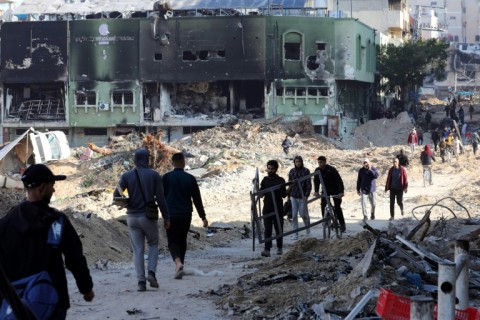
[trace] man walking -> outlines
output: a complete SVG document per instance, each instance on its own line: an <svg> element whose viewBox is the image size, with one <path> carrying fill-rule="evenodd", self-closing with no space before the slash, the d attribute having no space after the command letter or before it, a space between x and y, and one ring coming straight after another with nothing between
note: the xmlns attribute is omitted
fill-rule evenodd
<svg viewBox="0 0 480 320"><path fill-rule="evenodd" d="M260 184L260 190L270 189L276 186L281 186L272 191L264 194L264 200L263 215L269 217L264 217L264 233L265 239L272 238L272 229L275 229L276 236L282 235L284 222L282 213L283 207L283 199L286 195L285 179L284 179L277 174L279 163L275 160L271 160L267 162L267 176L263 178ZM265 243L264 251L260 254L265 257L270 257L270 250L272 246L272 241L268 239ZM281 237L276 239L277 249L277 255L281 255L283 252L283 237ZM274 215L275 210L274 202L276 206L277 211Z"/></svg>
<svg viewBox="0 0 480 320"><path fill-rule="evenodd" d="M436 153L437 149L440 139L440 135L438 131L438 129L434 129L431 134L431 138L433 142L434 146L434 150Z"/></svg>
<svg viewBox="0 0 480 320"><path fill-rule="evenodd" d="M50 206L51 197L55 191L54 185L56 181L65 180L67 176L61 175L54 175L50 169L42 164L34 164L27 168L21 178L27 194L26 200L11 209L6 216L0 219L0 264L4 269L9 281L15 281L35 274L41 271L47 271L58 294L59 299L56 307L49 319L66 319L67 311L70 306L65 267L71 271L75 279L77 286L85 301L91 302L94 297L93 284L84 254L79 236L66 215ZM49 238L49 232L52 228L60 231L60 242L53 245Z"/></svg>
<svg viewBox="0 0 480 320"><path fill-rule="evenodd" d="M184 171L185 165L185 156L181 153L175 153L172 157L172 164L174 169L163 176L163 181L164 191L170 218L170 226L167 230L168 245L170 253L175 264L175 279L182 279L184 272L185 256L187 248L187 238L191 223L193 210L192 201L199 216L202 220L204 229L208 227L208 222L204 208L199 187L197 181L194 176Z"/></svg>
<svg viewBox="0 0 480 320"><path fill-rule="evenodd" d="M363 215L363 220L367 220L367 198L370 203L371 211L370 219L373 220L375 219L376 194L376 180L378 177L378 173L375 167L371 165L368 159L364 159L362 168L359 169L357 181L357 193L361 198L362 211Z"/></svg>
<svg viewBox="0 0 480 320"><path fill-rule="evenodd" d="M322 176L325 188L325 193L329 196L335 195L336 196L333 200L334 204L334 211L340 224L341 233L346 231L346 226L341 205L344 194L344 186L343 181L341 177L336 168L327 164L327 160L325 156L319 156L317 159L319 167L316 168L314 172L319 171ZM314 178L314 184L315 196L319 196L320 178L316 175ZM321 201L321 205L322 217L324 216L326 205L327 207L327 198L322 197Z"/></svg>
<svg viewBox="0 0 480 320"><path fill-rule="evenodd" d="M138 283L138 291L146 291L146 281L148 281L151 287L155 288L159 287L156 277L156 273L158 258L158 249L159 237L157 223L157 219L151 219L146 217L146 203L155 201L160 209L164 222L164 226L167 230L169 226L169 217L163 191L162 179L159 173L149 167L149 152L145 149L140 149L135 152L134 159L136 168L122 174L118 186L123 190L128 189L129 199L127 207L127 222L129 234L133 252L133 257ZM144 262L145 242L145 238L147 240L148 250L148 274L145 278L145 266ZM120 193L117 187L114 193L114 197L119 197Z"/></svg>
<svg viewBox="0 0 480 320"><path fill-rule="evenodd" d="M418 144L418 138L417 133L415 128L413 128L410 133L407 140L407 144L409 145L411 149L411 153L414 154L416 145Z"/></svg>
<svg viewBox="0 0 480 320"><path fill-rule="evenodd" d="M399 164L404 167L408 167L409 165L409 160L407 156L405 155L404 150L404 149L400 149L400 153L395 157L399 160Z"/></svg>
<svg viewBox="0 0 480 320"><path fill-rule="evenodd" d="M385 192L390 191L390 220L394 220L395 203L395 199L401 210L401 214L403 217L404 213L403 198L403 193L407 193L408 185L407 173L405 168L399 164L398 158L393 158L393 166L389 169L386 182L385 188Z"/></svg>
<svg viewBox="0 0 480 320"><path fill-rule="evenodd" d="M306 232L308 236L310 232L309 226L310 224L310 219L308 211L308 204L307 200L311 192L312 187L310 178L295 182L294 181L310 174L309 169L305 168L303 162L303 158L297 155L294 159L294 167L290 171L288 177L288 182L294 182L289 189L292 205L292 227L294 230L298 229L298 215L300 215L306 227L308 227ZM294 240L298 240L298 231L294 236Z"/></svg>

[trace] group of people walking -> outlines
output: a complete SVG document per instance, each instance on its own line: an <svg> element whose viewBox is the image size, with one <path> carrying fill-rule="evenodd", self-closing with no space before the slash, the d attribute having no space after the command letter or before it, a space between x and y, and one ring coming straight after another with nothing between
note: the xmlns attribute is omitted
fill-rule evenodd
<svg viewBox="0 0 480 320"><path fill-rule="evenodd" d="M310 170L304 166L304 162L301 156L294 157L294 167L289 171L288 178L288 182L277 174L279 163L275 160L271 160L267 162L267 176L263 178L260 184L260 190L265 190L278 186L273 193L269 192L264 192L264 204L262 212L264 216L264 231L265 239L271 239L274 228L277 236L277 254L281 255L283 252L283 238L280 236L283 232L283 227L284 223L283 218L280 214L280 208L283 208L283 198L289 196L291 203L291 220L292 230L296 230L299 228L298 221L300 215L306 228L306 234L310 236L310 217L308 207L308 199L312 192L312 183ZM336 195L333 199L334 205L334 211L338 219L341 231L344 232L346 227L341 206L344 189L343 181L337 170L332 166L328 165L326 157L322 156L317 158L318 166L315 170L316 175L314 175L314 196L318 197L320 190L320 174L324 182L324 193L330 195ZM266 257L270 256L270 250L272 247L272 240L267 240L261 255ZM322 197L321 204L322 217L324 216L327 203L327 199ZM293 236L294 241L298 239L298 230Z"/></svg>
<svg viewBox="0 0 480 320"><path fill-rule="evenodd" d="M192 218L193 204L203 223L203 227L208 227L208 222L201 197L199 186L194 176L184 171L185 165L185 156L181 153L174 154L171 159L174 169L162 176L156 171L148 166L150 156L148 150L140 149L135 152L135 168L121 175L118 186L114 193L114 197L120 196L120 191L128 190L127 221L128 229L133 251L133 257L138 283L138 291L146 291L146 281L154 288L159 287L156 276L159 236L157 224L158 217L151 218L146 215L148 203L154 202L160 209L167 235L168 246L172 259L175 264L175 279L182 279L184 275L184 266L187 247L187 237ZM148 245L147 262L147 273L145 272L144 257L145 239Z"/></svg>
<svg viewBox="0 0 480 320"><path fill-rule="evenodd" d="M49 205L55 190L54 186L55 182L67 179L65 175L54 175L50 169L42 164L33 164L26 169L21 178L27 194L26 200L11 209L0 221L0 294L10 306L1 316L10 319L11 313L15 313L17 319L35 319L41 316L25 306L15 293L8 282L23 281L39 274L52 284L53 290L41 292L47 302L42 305L42 309L49 310L41 314L42 319L64 320L67 316L67 311L70 306L65 268L70 270L85 301L92 301L94 297L93 283L79 236L67 216ZM190 227L194 205L205 227L209 227L202 201L199 187L195 178L184 171L185 165L185 156L181 153L174 154L171 159L174 169L162 176L156 171L149 167L150 153L145 149L140 149L135 152L135 168L121 175L114 197L119 197L128 189L127 220L128 230L133 252L133 258L138 284L138 291L146 291L147 280L152 288L159 288L156 276L159 237L158 226L158 207L163 218L171 257L175 264L175 279L182 279L184 272L185 256L187 248L187 235ZM144 253L145 239L148 245L147 272L145 272Z"/></svg>

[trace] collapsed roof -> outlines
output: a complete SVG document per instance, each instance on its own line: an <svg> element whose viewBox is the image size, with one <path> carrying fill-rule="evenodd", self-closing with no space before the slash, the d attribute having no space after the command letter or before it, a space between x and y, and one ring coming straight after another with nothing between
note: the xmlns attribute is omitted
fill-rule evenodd
<svg viewBox="0 0 480 320"><path fill-rule="evenodd" d="M75 13L107 12L112 11L126 12L143 11L152 11L156 1L148 0L25 0L18 7L14 9L14 14L52 14ZM215 9L225 9L223 8L235 9L248 8L253 9L268 8L272 3L268 0L177 0L170 2L173 10ZM305 0L275 0L275 6L285 8L303 8L310 7L313 1ZM322 3L327 1L315 1L315 3Z"/></svg>

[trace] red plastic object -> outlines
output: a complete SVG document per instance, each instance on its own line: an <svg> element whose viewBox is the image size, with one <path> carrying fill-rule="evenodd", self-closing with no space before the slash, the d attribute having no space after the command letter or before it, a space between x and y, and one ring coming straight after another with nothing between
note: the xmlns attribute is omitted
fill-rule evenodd
<svg viewBox="0 0 480 320"><path fill-rule="evenodd" d="M376 311L379 316L386 320L410 320L410 299L396 295L390 290L381 288L376 308Z"/></svg>
<svg viewBox="0 0 480 320"><path fill-rule="evenodd" d="M395 294L390 290L381 287L376 309L376 311L379 316L386 320L410 320L410 299L406 297L399 296ZM455 320L480 320L480 311L475 308L471 307L464 310L456 310L455 315ZM437 319L437 306L435 306L434 313L434 319Z"/></svg>
<svg viewBox="0 0 480 320"><path fill-rule="evenodd" d="M468 308L464 310L456 310L455 313L455 319L458 320L480 320L480 311L475 308L471 307ZM434 319L437 319L437 306L435 306L434 313Z"/></svg>

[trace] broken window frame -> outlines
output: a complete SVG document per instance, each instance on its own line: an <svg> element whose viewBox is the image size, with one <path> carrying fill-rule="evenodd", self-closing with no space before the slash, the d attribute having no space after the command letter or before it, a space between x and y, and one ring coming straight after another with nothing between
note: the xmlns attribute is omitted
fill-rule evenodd
<svg viewBox="0 0 480 320"><path fill-rule="evenodd" d="M111 101L110 106L111 104L111 112L113 112L115 107L116 108L121 108L123 113L124 111L125 113L125 108L131 108L134 113L135 111L135 96L133 91L131 90L112 90L110 96ZM115 98L114 96L116 95L121 95L121 103L117 103ZM130 100L126 98L125 94L131 95L131 102L132 103L128 103Z"/></svg>
<svg viewBox="0 0 480 320"><path fill-rule="evenodd" d="M204 49L195 51L191 50L184 50L182 53L182 61L184 62L201 61L225 61L226 57L226 54L225 49L215 50L211 50ZM186 59L186 58L190 58L191 59Z"/></svg>
<svg viewBox="0 0 480 320"><path fill-rule="evenodd" d="M75 101L74 105L76 113L78 108L84 108L86 113L88 112L88 108L97 108L98 103L98 99L97 92L93 90L76 90L75 93L74 97ZM84 97L84 103L79 105L78 101L79 95L83 95ZM94 104L91 104L92 100L92 97L95 101Z"/></svg>
<svg viewBox="0 0 480 320"><path fill-rule="evenodd" d="M302 62L303 61L302 57L304 52L304 35L302 32L295 30L289 30L284 33L283 32L282 43L282 66L285 66L285 62L288 61ZM298 59L294 58L287 58L287 54L286 45L288 44L292 45L297 43L298 47Z"/></svg>
<svg viewBox="0 0 480 320"><path fill-rule="evenodd" d="M286 86L281 88L280 89L280 95L276 95L282 97L282 104L286 104L287 99L293 99L295 105L299 101L303 100L306 105L312 98L315 102L315 104L319 104L321 99L328 99L328 87L308 87L300 86L298 87ZM322 90L326 91L326 95L321 94ZM311 94L315 90L317 94Z"/></svg>

